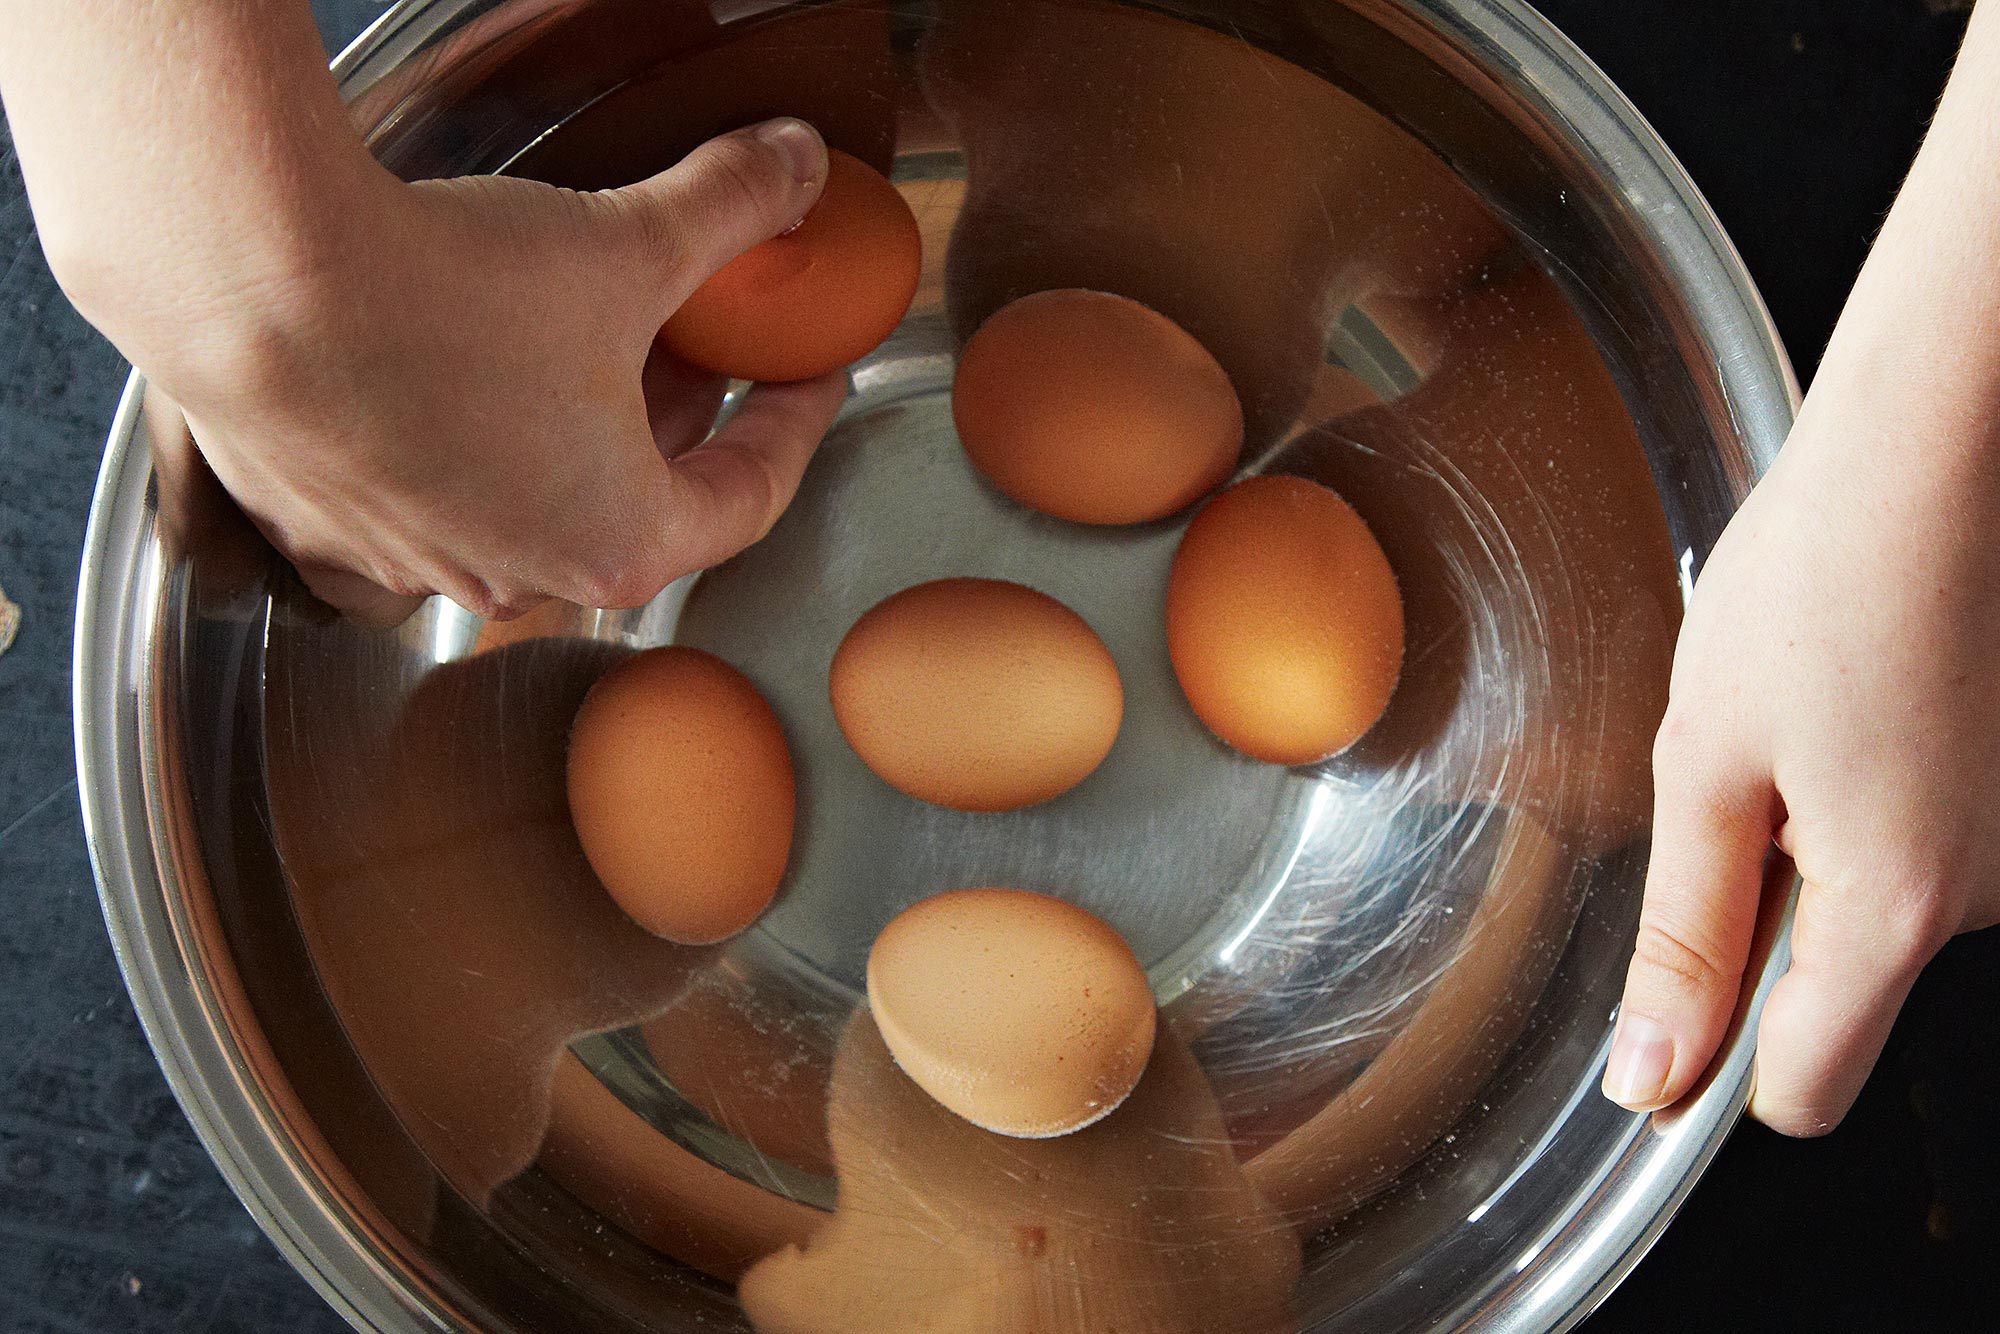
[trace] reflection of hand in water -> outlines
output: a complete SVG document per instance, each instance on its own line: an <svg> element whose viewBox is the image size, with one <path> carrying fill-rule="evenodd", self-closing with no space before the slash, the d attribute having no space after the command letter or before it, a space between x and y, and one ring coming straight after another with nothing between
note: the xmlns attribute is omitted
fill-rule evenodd
<svg viewBox="0 0 2000 1334"><path fill-rule="evenodd" d="M1617 845L1643 826L1649 803L1648 749L1665 697L1665 669L1679 601L1664 520L1631 419L1591 337L1546 276L1522 263L1470 190L1419 143L1341 90L1236 38L1158 16L1086 4L950 5L922 54L926 91L966 142L968 191L947 262L949 312L961 338L1006 301L1043 288L1084 287L1118 292L1155 308L1195 335L1227 370L1244 403L1251 450L1270 444L1303 413L1322 421L1358 405L1351 381L1327 370L1323 350L1331 324L1352 304L1387 334L1426 382L1398 403L1346 417L1337 436L1360 450L1309 440L1274 463L1333 485L1370 521L1406 588L1410 658L1391 713L1355 759L1391 762L1435 741L1474 662L1467 642L1483 598L1496 599L1517 660L1484 664L1529 685L1521 737L1497 738L1484 778L1518 748L1532 753L1531 800L1594 849ZM1458 548L1497 550L1511 587L1467 587L1451 563Z"/></svg>
<svg viewBox="0 0 2000 1334"><path fill-rule="evenodd" d="M722 27L709 0L622 0L611 4L571 7L563 16L564 39L589 46L566 60L553 55L546 42L526 47L518 69L496 66L488 94L516 104L526 97L564 98L553 86L575 73L581 84L562 121L508 164L509 173L579 190L613 189L661 170L716 135L781 115L806 120L831 144L887 174L897 145L898 72L890 41L889 10L872 0L838 0L789 14L780 22ZM684 53L662 65L663 50Z"/></svg>
<svg viewBox="0 0 2000 1334"><path fill-rule="evenodd" d="M1341 1216L1402 1172L1457 1122L1515 1041L1556 964L1557 942L1573 904L1569 891L1573 862L1565 849L1532 819L1517 812L1507 815L1490 876L1452 960L1385 1047L1349 1085L1302 1124L1246 1164L1246 1177L1289 1219L1308 1231Z"/></svg>
<svg viewBox="0 0 2000 1334"><path fill-rule="evenodd" d="M1201 1070L1178 1040L1162 1028L1147 1074L1123 1106L1100 1123L1071 1135L1035 1142L992 1135L944 1110L897 1069L865 1009L850 1022L835 1060L828 1122L840 1190L835 1216L809 1242L779 1251L746 1273L738 1294L760 1334L833 1334L931 1328L979 1334L1088 1334L1113 1329L1132 1334L1191 1334L1227 1328L1261 1334L1296 1329L1290 1301L1301 1268L1297 1237L1246 1181Z"/></svg>
<svg viewBox="0 0 2000 1334"><path fill-rule="evenodd" d="M1571 863L1561 845L1517 813L1499 839L1492 875L1450 967L1367 1070L1315 1115L1243 1165L1205 1075L1176 1035L1162 1027L1146 1076L1124 1105L1101 1123L1071 1135L1037 1142L990 1135L944 1109L898 1070L865 1009L844 1030L829 1086L803 1072L801 1087L769 1106L734 1083L734 1065L769 1069L786 1044L767 1032L715 1041L695 1016L717 1017L715 1003L677 1004L678 1030L648 1024L648 1039L681 1088L702 1087L764 1149L778 1146L809 1099L823 1092L839 1197L831 1218L709 1166L629 1110L573 1057L562 1057L541 1168L581 1199L660 1252L726 1280L743 1274L739 1297L762 1334L824 1334L903 1327L976 1332L1289 1330L1303 1236L1341 1215L1407 1166L1452 1125L1507 1051L1555 962L1555 950L1535 948L1568 907Z"/></svg>
<svg viewBox="0 0 2000 1334"><path fill-rule="evenodd" d="M1345 92L1236 38L1161 16L1106 5L1033 3L993 6L953 0L923 54L926 90L965 142L969 191L948 260L949 308L961 339L1003 303L1041 289L1083 287L1113 292L1149 305L1193 334L1227 370L1243 402L1250 441L1268 441L1290 420L1310 390L1329 320L1352 301L1428 308L1470 278L1503 234L1464 185L1422 146Z"/></svg>
<svg viewBox="0 0 2000 1334"><path fill-rule="evenodd" d="M684 1099L721 1128L751 1145L761 1157L824 1176L833 1172L826 1130L827 1089L839 1016L798 1012L801 998L787 995L775 1002L725 956L698 972L668 1007L641 1027L642 1038L661 1074Z"/></svg>
<svg viewBox="0 0 2000 1334"><path fill-rule="evenodd" d="M1437 325L1437 367L1426 382L1393 404L1354 411L1297 438L1273 459L1274 470L1302 472L1335 488L1363 515L1396 569L1404 601L1408 648L1403 676L1388 714L1352 755L1363 763L1397 763L1425 749L1454 767L1448 781L1477 800L1525 804L1589 853L1616 847L1643 829L1650 807L1650 747L1662 711L1679 604L1672 546L1651 472L1622 397L1589 333L1545 273L1526 266L1470 291L1443 310Z"/></svg>
<svg viewBox="0 0 2000 1334"><path fill-rule="evenodd" d="M565 1052L555 1070L548 1130L536 1160L541 1169L576 1197L663 1254L726 1281L734 1281L753 1263L780 1247L805 1245L826 1216L723 1171L685 1150L631 1110L575 1057Z"/></svg>
<svg viewBox="0 0 2000 1334"><path fill-rule="evenodd" d="M1327 482L1355 505L1387 552L1404 598L1409 656L1386 717L1339 763L1411 783L1436 801L1513 808L1510 827L1459 956L1353 1084L1303 1124L1287 1116L1289 1136L1250 1163L1251 1178L1293 1218L1326 1219L1387 1182L1455 1123L1520 1031L1570 927L1577 865L1643 833L1650 799L1649 744L1664 703L1678 600L1671 542L1647 460L1601 352L1553 282L1536 268L1520 267L1476 286L1440 310L1430 378L1390 405L1358 405L1339 376L1327 378L1324 417L1273 454L1270 467ZM1236 1129L1257 1131L1255 1108Z"/></svg>
<svg viewBox="0 0 2000 1334"><path fill-rule="evenodd" d="M534 639L435 668L413 691L387 737L355 724L340 679L310 678L292 662L313 663L312 630L297 628L274 647L267 685L272 812L299 919L319 976L360 1057L410 1132L453 1185L477 1201L528 1163L542 1139L558 1054L576 1037L637 1022L667 1004L707 953L659 941L626 919L598 884L576 843L563 795L567 724L587 687L625 650L585 639Z"/></svg>

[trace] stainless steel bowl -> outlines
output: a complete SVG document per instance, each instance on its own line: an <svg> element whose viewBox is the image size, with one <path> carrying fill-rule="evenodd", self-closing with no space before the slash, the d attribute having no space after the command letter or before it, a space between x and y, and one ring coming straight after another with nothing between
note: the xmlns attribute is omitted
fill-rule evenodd
<svg viewBox="0 0 2000 1334"><path fill-rule="evenodd" d="M778 111L812 117L835 143L892 170L925 230L926 276L908 320L854 375L854 393L791 511L763 544L631 613L553 606L503 628L436 600L396 631L364 631L319 610L187 460L185 428L134 379L110 437L83 566L75 668L78 765L106 915L136 1005L179 1100L241 1198L301 1270L359 1327L383 1331L741 1327L773 1329L1063 1329L1563 1330L1586 1314L1656 1237L1744 1105L1750 1050L1741 1024L1707 1085L1668 1115L1633 1117L1595 1095L1647 853L1650 745L1684 592L1722 525L1783 438L1797 390L1753 290L1698 195L1634 112L1560 35L1512 0L825 5L406 0L336 65L378 155L407 176L507 170L587 188L639 178L715 131ZM1047 521L996 495L967 468L950 428L954 349L1001 302L1056 285L1105 288L1143 299L1201 337L1233 376L1250 422L1244 470L1303 472L1340 489L1382 537L1406 594L1410 655L1391 713L1356 749L1308 770L1247 762L1203 731L1174 687L1160 624L1165 572L1184 518L1113 532ZM1098 1128L1043 1145L1000 1140L952 1120L901 1080L857 1006L867 944L890 915L929 892L991 882L1064 893L1119 926L1147 964L1168 1023L1141 1094ZM714 949L666 946L624 921L589 875L562 805L564 730L588 683L636 645L705 646L745 669L778 707L800 765L802 820L783 898L753 931ZM1119 659L1129 714L1104 768L1055 802L1000 817L944 812L887 789L846 748L825 704L825 667L845 627L887 592L946 573L1008 577L1051 592L1087 617ZM1775 913L1751 975L1759 993L1783 962Z"/></svg>

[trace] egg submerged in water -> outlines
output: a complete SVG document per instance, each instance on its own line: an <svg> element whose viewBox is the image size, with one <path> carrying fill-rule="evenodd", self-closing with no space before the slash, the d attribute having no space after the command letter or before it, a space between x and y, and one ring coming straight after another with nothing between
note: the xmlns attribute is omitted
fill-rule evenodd
<svg viewBox="0 0 2000 1334"><path fill-rule="evenodd" d="M985 1130L1021 1138L1050 1138L1083 1129L1115 1111L1138 1083L1152 1054L1157 1012L1144 970L1123 937L1092 913L1053 896L1008 888L974 888L939 894L907 908L885 927L871 949L867 969L868 1003L886 1046L905 1073L944 1107Z"/></svg>
<svg viewBox="0 0 2000 1334"><path fill-rule="evenodd" d="M1200 343L1164 316L1126 297L1082 289L1060 289L1020 298L991 315L969 339L959 361L953 392L954 425L970 460L999 490L1018 502L1057 518L1095 525L1130 524L1160 519L1191 504L1227 479L1241 451L1244 429L1242 409L1228 375Z"/></svg>
<svg viewBox="0 0 2000 1334"><path fill-rule="evenodd" d="M1352 507L1323 485L1295 476L1259 476L1237 484L1211 501L1191 522L1172 563L1166 602L1166 631L1171 662L1189 705L1215 735L1245 755L1281 765L1311 764L1329 758L1356 742L1384 714L1400 674L1404 651L1404 615L1396 578L1378 542Z"/></svg>
<svg viewBox="0 0 2000 1334"><path fill-rule="evenodd" d="M587 693L572 725L567 762L567 798L579 841L593 870L626 915L655 935L684 944L709 944L732 936L752 923L776 894L790 856L796 801L792 759L777 716L748 678L720 659L691 647L667 646L640 652L608 670Z"/></svg>
<svg viewBox="0 0 2000 1334"><path fill-rule="evenodd" d="M989 812L1017 809L1051 799L1082 781L1104 761L1116 739L1123 715L1123 690L1114 660L1084 619L1051 597L1021 585L992 579L954 578L919 584L891 596L860 617L842 641L830 666L829 691L834 714L850 745L877 775L907 795L947 808Z"/></svg>

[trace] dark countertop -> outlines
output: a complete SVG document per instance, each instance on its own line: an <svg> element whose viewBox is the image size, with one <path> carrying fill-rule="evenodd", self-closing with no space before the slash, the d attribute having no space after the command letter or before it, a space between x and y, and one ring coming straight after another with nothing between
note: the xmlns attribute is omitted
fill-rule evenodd
<svg viewBox="0 0 2000 1334"><path fill-rule="evenodd" d="M75 569L101 441L123 379L120 361L67 306L42 264L11 152L0 151L0 511L0 585L26 612L18 641L0 660L0 990L11 1021L0 1034L0 1334L224 1334L230 1330L330 1334L345 1328L267 1244L210 1166L159 1076L124 993L97 910L75 796L67 702ZM1753 1125L1739 1130L1652 1255L1588 1325L1593 1334L1712 1329L1965 1332L2000 1330L2000 1036L2000 931L1958 940L1924 976L1853 1116L1827 1140L1789 1143ZM1763 290L1803 378L1808 378L1872 231L1905 169L1941 84L1967 6L1947 0L1543 0L1541 7L1627 90L1708 195ZM344 41L382 7L367 0L314 0L329 40Z"/></svg>

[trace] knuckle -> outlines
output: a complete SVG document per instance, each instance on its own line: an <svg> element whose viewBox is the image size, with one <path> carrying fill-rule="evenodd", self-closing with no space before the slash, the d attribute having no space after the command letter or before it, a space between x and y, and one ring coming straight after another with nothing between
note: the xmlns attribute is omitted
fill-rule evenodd
<svg viewBox="0 0 2000 1334"><path fill-rule="evenodd" d="M1697 770L1699 758L1705 750L1698 722L1685 710L1670 705L1655 736L1652 751L1652 762L1656 776L1661 779L1679 781Z"/></svg>
<svg viewBox="0 0 2000 1334"><path fill-rule="evenodd" d="M319 561L308 557L295 559L297 570L316 591L322 586L344 591L353 591L416 600L428 597L432 591L429 585L403 567L380 560L356 558Z"/></svg>
<svg viewBox="0 0 2000 1334"><path fill-rule="evenodd" d="M1901 864L1881 862L1821 881L1824 901L1803 907L1794 933L1834 928L1818 919L1834 913L1850 924L1837 930L1835 938L1867 939L1876 964L1898 979L1911 980L1959 930L1964 922L1959 887L1963 882L1944 860L1918 855Z"/></svg>
<svg viewBox="0 0 2000 1334"><path fill-rule="evenodd" d="M1674 805L1709 829L1734 829L1755 814L1751 792L1741 780L1740 763L1728 749L1728 743L1698 721L1670 710L1654 740L1652 759L1656 800Z"/></svg>
<svg viewBox="0 0 2000 1334"><path fill-rule="evenodd" d="M711 148L710 169L716 177L725 197L745 201L761 206L776 194L775 188L782 178L774 151L746 135L732 135L714 142Z"/></svg>
<svg viewBox="0 0 2000 1334"><path fill-rule="evenodd" d="M680 230L670 210L621 196L621 206L641 254L666 267L679 263L684 257L685 249L680 240Z"/></svg>
<svg viewBox="0 0 2000 1334"><path fill-rule="evenodd" d="M663 565L655 562L648 562L629 569L612 582L607 590L606 607L629 608L643 606L661 593L673 580L673 573Z"/></svg>
<svg viewBox="0 0 2000 1334"><path fill-rule="evenodd" d="M484 619L504 622L518 619L534 609L544 600L539 597L523 594L504 594L496 596L490 611L484 614Z"/></svg>
<svg viewBox="0 0 2000 1334"><path fill-rule="evenodd" d="M372 580L393 595L406 598L426 598L436 591L427 583L418 579L399 569L386 569L370 576Z"/></svg>
<svg viewBox="0 0 2000 1334"><path fill-rule="evenodd" d="M1690 994L1706 997L1733 990L1737 979L1731 976L1720 961L1720 950L1694 938L1686 931L1655 920L1643 920L1634 947L1634 960L1655 975L1671 979Z"/></svg>
<svg viewBox="0 0 2000 1334"><path fill-rule="evenodd" d="M583 572L557 584L557 594L566 601L585 607L598 608L615 608L631 604L622 603L619 598L621 590L614 576Z"/></svg>
<svg viewBox="0 0 2000 1334"><path fill-rule="evenodd" d="M1816 1138L1826 1136L1837 1126L1839 1118L1822 1109L1795 1100L1764 1096L1760 1094L1751 1107L1752 1116L1771 1130L1791 1138Z"/></svg>
<svg viewBox="0 0 2000 1334"><path fill-rule="evenodd" d="M461 575L450 580L444 590L447 596L465 610L482 619L495 619L503 604L491 586L484 580L472 575Z"/></svg>
<svg viewBox="0 0 2000 1334"><path fill-rule="evenodd" d="M566 187L549 187L548 199L552 201L551 212L564 223L569 231L580 234L588 234L615 213L617 196L611 192L578 190Z"/></svg>
<svg viewBox="0 0 2000 1334"><path fill-rule="evenodd" d="M1891 959L1903 972L1912 974L1929 962L1958 929L1961 914L1953 910L1954 899L1947 876L1932 868L1923 872L1892 881L1882 906L1890 938L1887 944Z"/></svg>
<svg viewBox="0 0 2000 1334"><path fill-rule="evenodd" d="M509 570L484 581L491 601L491 611L485 615L487 619L503 621L517 619L546 601L546 595L540 588L537 581L516 570Z"/></svg>
<svg viewBox="0 0 2000 1334"><path fill-rule="evenodd" d="M768 534L782 512L789 491L770 460L760 453L753 453L744 458L740 483L739 500L746 518L745 531L751 541L759 540Z"/></svg>
<svg viewBox="0 0 2000 1334"><path fill-rule="evenodd" d="M670 581L671 575L660 555L656 529L647 525L649 510L641 508L615 525L616 538L593 544L592 549L580 553L553 591L565 600L589 607L616 609L639 607L652 600Z"/></svg>
<svg viewBox="0 0 2000 1334"><path fill-rule="evenodd" d="M576 579L576 594L569 599L593 607L615 609L639 607L652 600L668 583L649 563L635 561L628 564L585 572Z"/></svg>

